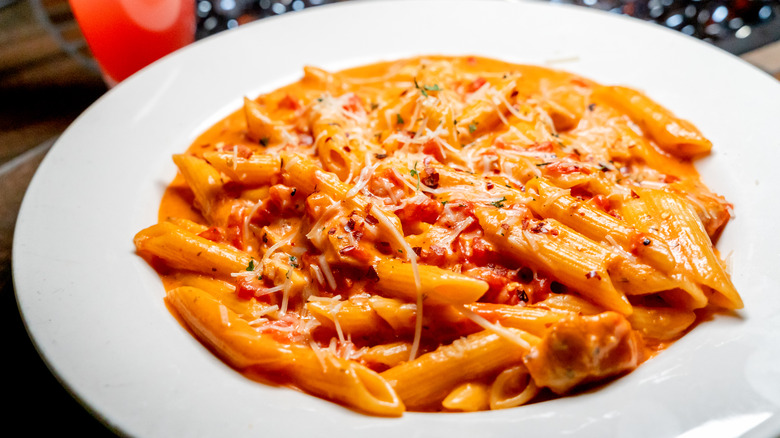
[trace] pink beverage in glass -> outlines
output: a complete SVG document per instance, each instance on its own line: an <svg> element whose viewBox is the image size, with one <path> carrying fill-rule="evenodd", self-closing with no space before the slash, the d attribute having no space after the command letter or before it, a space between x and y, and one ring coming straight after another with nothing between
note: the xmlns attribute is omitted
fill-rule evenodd
<svg viewBox="0 0 780 438"><path fill-rule="evenodd" d="M107 84L113 86L147 65L167 54L192 42L195 36L195 0L69 0L72 10L92 52L101 68Z"/></svg>

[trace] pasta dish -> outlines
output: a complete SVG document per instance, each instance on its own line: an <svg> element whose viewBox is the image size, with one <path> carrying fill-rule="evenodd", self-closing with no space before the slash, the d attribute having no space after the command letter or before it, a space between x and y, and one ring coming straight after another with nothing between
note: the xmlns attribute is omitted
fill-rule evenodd
<svg viewBox="0 0 780 438"><path fill-rule="evenodd" d="M172 313L207 347L233 368L260 382L286 385L370 415L401 416L405 411L458 412L509 408L569 394L630 372L713 312L738 309L744 305L714 244L732 215L730 203L703 185L692 163L713 147L697 128L631 87L602 85L571 73L477 57L428 56L378 63L334 73L307 66L300 81L243 102L244 106L202 133L186 152L172 156L179 172L162 199L158 222L135 235L136 250L161 274Z"/></svg>

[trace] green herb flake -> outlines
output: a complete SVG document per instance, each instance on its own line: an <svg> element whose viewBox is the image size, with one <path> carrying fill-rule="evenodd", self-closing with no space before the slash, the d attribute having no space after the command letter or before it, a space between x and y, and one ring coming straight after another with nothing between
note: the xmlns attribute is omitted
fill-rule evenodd
<svg viewBox="0 0 780 438"><path fill-rule="evenodd" d="M496 201L489 203L493 206L497 208L501 208L504 207L504 202L507 200L506 197L502 197L502 198Z"/></svg>
<svg viewBox="0 0 780 438"><path fill-rule="evenodd" d="M400 124L399 125L404 123L404 119L401 116L399 112L397 115L396 113L396 124Z"/></svg>
<svg viewBox="0 0 780 438"><path fill-rule="evenodd" d="M474 133L477 129L477 124L475 123L471 123L468 125L469 131L470 133Z"/></svg>
<svg viewBox="0 0 780 438"><path fill-rule="evenodd" d="M428 97L428 95L424 88L421 88L418 83L415 76L414 81L414 85L416 89L420 90L423 96Z"/></svg>
<svg viewBox="0 0 780 438"><path fill-rule="evenodd" d="M415 88L419 90L424 97L428 97L429 96L427 92L430 91L441 91L441 88L437 85L439 84L430 85L426 85L420 86L417 81L415 76L414 80L414 84Z"/></svg>
<svg viewBox="0 0 780 438"><path fill-rule="evenodd" d="M270 139L269 137L264 137L259 140L261 146L266 147L267 147L268 143L269 143Z"/></svg>
<svg viewBox="0 0 780 438"><path fill-rule="evenodd" d="M417 180L417 189L415 190L419 191L420 187L420 177L419 172L416 170L417 164L416 160L413 167L414 168L410 170L410 174L411 176L416 178Z"/></svg>
<svg viewBox="0 0 780 438"><path fill-rule="evenodd" d="M255 267L254 265L254 261L252 258L249 263L246 269L246 271L253 271Z"/></svg>

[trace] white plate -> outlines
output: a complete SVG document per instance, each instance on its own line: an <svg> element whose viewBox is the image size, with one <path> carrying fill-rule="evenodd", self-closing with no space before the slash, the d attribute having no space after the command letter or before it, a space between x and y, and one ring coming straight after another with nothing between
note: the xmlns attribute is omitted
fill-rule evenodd
<svg viewBox="0 0 780 438"><path fill-rule="evenodd" d="M132 436L344 436L560 436L575 433L582 436L771 436L780 433L780 242L775 226L779 223L780 83L736 58L703 43L637 20L578 8L525 2L428 1L351 3L326 6L266 20L197 43L158 62L113 89L91 107L65 132L46 158L29 189L17 225L14 250L14 277L22 315L41 353L64 384L109 425ZM198 133L240 105L240 100L299 78L304 63L335 69L378 60L422 54L478 54L521 63L550 64L605 83L634 85L695 124L715 143L715 153L698 165L707 183L734 203L736 218L727 228L718 247L732 260L734 282L745 300L745 310L707 322L631 374L595 392L505 411L471 414L407 414L401 419L371 418L289 389L268 387L247 380L208 352L172 318L162 301L164 291L155 273L134 252L132 236L155 221L161 193L176 171L169 156L185 149Z"/></svg>

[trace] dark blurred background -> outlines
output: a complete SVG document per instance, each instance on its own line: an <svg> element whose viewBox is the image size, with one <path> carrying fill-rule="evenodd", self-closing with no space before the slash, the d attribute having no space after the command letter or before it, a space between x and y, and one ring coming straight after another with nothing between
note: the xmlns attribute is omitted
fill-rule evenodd
<svg viewBox="0 0 780 438"><path fill-rule="evenodd" d="M627 15L656 23L709 42L730 52L738 55L780 39L780 1L776 0L568 0L553 0L550 2L572 4ZM202 38L223 30L265 17L300 10L305 8L335 2L326 0L286 0L282 1L260 0L201 0L196 2L199 21L198 37Z"/></svg>
<svg viewBox="0 0 780 438"><path fill-rule="evenodd" d="M67 0L0 0L0 294L0 329L11 344L5 348L3 371L10 387L9 398L11 409L5 409L3 417L9 420L8 428L19 423L25 432L37 435L74 432L87 436L112 435L109 431L87 413L56 381L37 354L27 335L17 308L11 280L11 243L17 212L27 185L40 161L61 132L88 106L108 90L75 21ZM780 79L780 0L551 0L557 3L568 3L633 16L696 37L741 57ZM196 40L266 17L289 13L334 2L329 0L194 0L197 17Z"/></svg>

